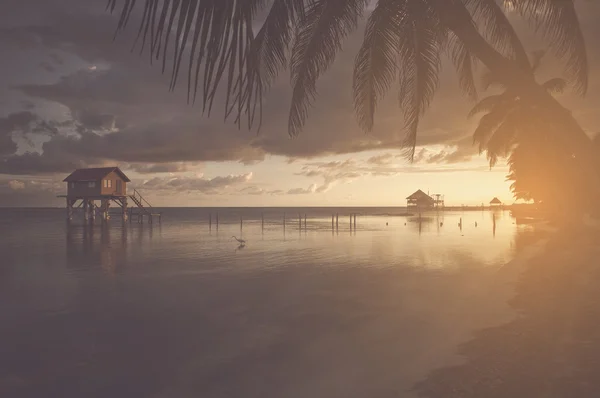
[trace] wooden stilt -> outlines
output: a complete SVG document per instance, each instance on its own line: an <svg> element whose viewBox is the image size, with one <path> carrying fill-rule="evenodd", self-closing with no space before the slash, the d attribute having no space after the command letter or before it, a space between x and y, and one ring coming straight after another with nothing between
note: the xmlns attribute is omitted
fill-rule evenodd
<svg viewBox="0 0 600 398"><path fill-rule="evenodd" d="M302 218L300 213L298 214L299 226L299 230L302 230Z"/></svg>
<svg viewBox="0 0 600 398"><path fill-rule="evenodd" d="M356 229L356 212L354 215L354 229Z"/></svg>
<svg viewBox="0 0 600 398"><path fill-rule="evenodd" d="M219 224L219 216L217 211L216 214L216 228L218 232Z"/></svg>
<svg viewBox="0 0 600 398"><path fill-rule="evenodd" d="M66 201L67 219L69 221L71 221L73 217L73 206L75 201L71 199L67 198Z"/></svg>
<svg viewBox="0 0 600 398"><path fill-rule="evenodd" d="M209 213L209 230L213 229L212 228L212 213Z"/></svg>
<svg viewBox="0 0 600 398"><path fill-rule="evenodd" d="M333 231L334 229L334 216L332 213L331 220L331 225Z"/></svg>
<svg viewBox="0 0 600 398"><path fill-rule="evenodd" d="M304 217L304 228L306 232L307 226L307 216L305 212Z"/></svg>
<svg viewBox="0 0 600 398"><path fill-rule="evenodd" d="M264 231L264 213L261 212L261 231Z"/></svg>
<svg viewBox="0 0 600 398"><path fill-rule="evenodd" d="M127 209L128 203L127 197L125 197L121 199L122 207L122 215L123 221L127 221L128 217Z"/></svg>
<svg viewBox="0 0 600 398"><path fill-rule="evenodd" d="M240 231L242 231L243 227L243 220L241 214L240 216Z"/></svg>
<svg viewBox="0 0 600 398"><path fill-rule="evenodd" d="M340 214L336 213L336 230L340 228L338 228L339 226L339 215Z"/></svg>

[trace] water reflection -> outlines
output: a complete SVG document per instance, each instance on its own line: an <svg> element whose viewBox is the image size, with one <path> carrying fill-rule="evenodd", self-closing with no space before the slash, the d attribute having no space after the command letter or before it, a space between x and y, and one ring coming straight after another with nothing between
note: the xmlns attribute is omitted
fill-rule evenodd
<svg viewBox="0 0 600 398"><path fill-rule="evenodd" d="M101 223L89 223L80 225L67 225L66 230L65 248L66 252L66 267L74 271L87 268L100 267L107 275L114 275L124 268L128 260L129 234L135 230L138 245L145 244L146 237L152 240L155 227L151 225L136 224L134 229L126 223L121 224Z"/></svg>

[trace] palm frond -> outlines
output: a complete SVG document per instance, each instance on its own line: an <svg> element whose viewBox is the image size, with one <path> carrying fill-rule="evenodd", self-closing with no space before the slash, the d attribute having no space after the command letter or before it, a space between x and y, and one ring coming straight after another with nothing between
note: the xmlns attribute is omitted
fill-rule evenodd
<svg viewBox="0 0 600 398"><path fill-rule="evenodd" d="M506 107L506 110L502 110L507 114L514 105L510 103L513 98L507 93L503 93L501 94L488 96L479 101L470 111L468 115L469 118L474 116L479 113L486 113L493 112L494 110L498 111L502 107Z"/></svg>
<svg viewBox="0 0 600 398"><path fill-rule="evenodd" d="M397 69L397 56L399 48L399 14L402 5L402 1L392 0L380 0L368 19L363 43L356 57L353 78L354 106L359 125L366 132L373 130L375 109L379 99L383 97L396 77Z"/></svg>
<svg viewBox="0 0 600 398"><path fill-rule="evenodd" d="M514 112L507 117L505 119L497 128L486 143L486 153L490 167L495 166L498 160L498 158L507 156L510 152L511 148L515 142L515 138L517 134L520 123L517 116L518 112Z"/></svg>
<svg viewBox="0 0 600 398"><path fill-rule="evenodd" d="M202 96L203 111L210 113L216 92L222 81L226 79L226 110L232 102L239 104L238 112L254 112L256 108L251 106L251 101L242 101L246 98L246 86L251 81L246 77L252 74L249 52L254 41L253 24L257 12L264 4L266 0L145 0L135 45L140 47L140 52L146 51L146 44L149 38L150 45L148 51L151 59L162 59L162 72L166 71L167 63L171 63L171 91L176 87L185 53L189 57L188 70L188 101L195 102L200 88ZM139 2L135 0L121 0L122 7L117 32L125 28L134 10ZM108 0L107 7L111 12L115 10L118 0ZM260 98L253 98L253 102L260 102ZM200 77L202 71L202 82Z"/></svg>
<svg viewBox="0 0 600 398"><path fill-rule="evenodd" d="M316 95L316 83L321 74L325 72L332 63L344 40L349 33L356 28L358 20L366 6L368 0L312 0L309 4L304 16L299 22L297 29L295 42L292 48L291 65L293 91L288 124L288 131L291 136L296 136L303 127L307 117L309 109Z"/></svg>
<svg viewBox="0 0 600 398"><path fill-rule="evenodd" d="M449 47L450 57L455 67L459 81L459 87L463 93L472 99L477 100L477 90L474 75L474 70L477 64L477 60L466 45L461 41L452 33L450 34Z"/></svg>
<svg viewBox="0 0 600 398"><path fill-rule="evenodd" d="M533 24L536 29L546 38L551 48L558 57L566 61L566 73L574 83L575 90L581 94L585 94L588 86L588 63L585 42L580 26L573 0L511 0L511 2L518 11Z"/></svg>
<svg viewBox="0 0 600 398"><path fill-rule="evenodd" d="M406 135L403 145L406 150L406 156L411 162L414 158L418 126L420 118L429 106L438 85L441 65L440 53L447 34L442 28L437 14L426 0L407 0L401 20L399 56L400 79L399 101L404 114Z"/></svg>
<svg viewBox="0 0 600 398"><path fill-rule="evenodd" d="M530 70L529 60L523 45L507 16L503 7L499 5L497 0L464 0L465 4L471 11L473 15L473 19L483 25L483 32L485 37L499 50L510 57L516 59L520 66L526 70Z"/></svg>
<svg viewBox="0 0 600 398"><path fill-rule="evenodd" d="M497 111L488 113L482 116L476 129L473 135L473 143L478 145L479 149L479 153L482 153L486 148L490 138L499 127L506 119L510 113L511 109L502 107L504 108L497 108Z"/></svg>
<svg viewBox="0 0 600 398"><path fill-rule="evenodd" d="M567 87L567 83L564 79L560 78L553 78L543 83L542 86L549 92L554 94L555 93L559 94L564 92L565 88Z"/></svg>

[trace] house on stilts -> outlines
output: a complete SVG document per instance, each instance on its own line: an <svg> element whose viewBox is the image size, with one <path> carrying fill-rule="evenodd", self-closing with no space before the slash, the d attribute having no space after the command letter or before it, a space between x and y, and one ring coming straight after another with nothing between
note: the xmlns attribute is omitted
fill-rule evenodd
<svg viewBox="0 0 600 398"><path fill-rule="evenodd" d="M102 168L93 168L77 169L63 180L67 185L67 194L59 196L66 198L67 219L71 220L76 209L83 209L84 219L93 221L98 214L103 220L108 220L111 203L120 207L123 219L132 221L135 215L138 222L142 222L145 215L151 224L154 217L161 218L161 214L155 211L149 203L134 189L132 194L128 194L127 185L131 180L117 167L104 167ZM128 207L129 198L133 202L133 206Z"/></svg>

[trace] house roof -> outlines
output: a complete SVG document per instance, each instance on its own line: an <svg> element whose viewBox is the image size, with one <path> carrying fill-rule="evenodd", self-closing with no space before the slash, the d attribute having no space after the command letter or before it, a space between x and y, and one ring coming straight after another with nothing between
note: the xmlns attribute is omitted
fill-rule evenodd
<svg viewBox="0 0 600 398"><path fill-rule="evenodd" d="M490 204L502 204L502 202L496 197L494 197L490 202Z"/></svg>
<svg viewBox="0 0 600 398"><path fill-rule="evenodd" d="M126 182L130 182L130 179L117 167L105 167L101 168L93 168L77 169L68 176L63 180L64 182L81 181L97 181L102 179L113 171L120 175L122 179Z"/></svg>
<svg viewBox="0 0 600 398"><path fill-rule="evenodd" d="M423 200L434 201L434 199L419 189L411 195L406 198L408 200Z"/></svg>

